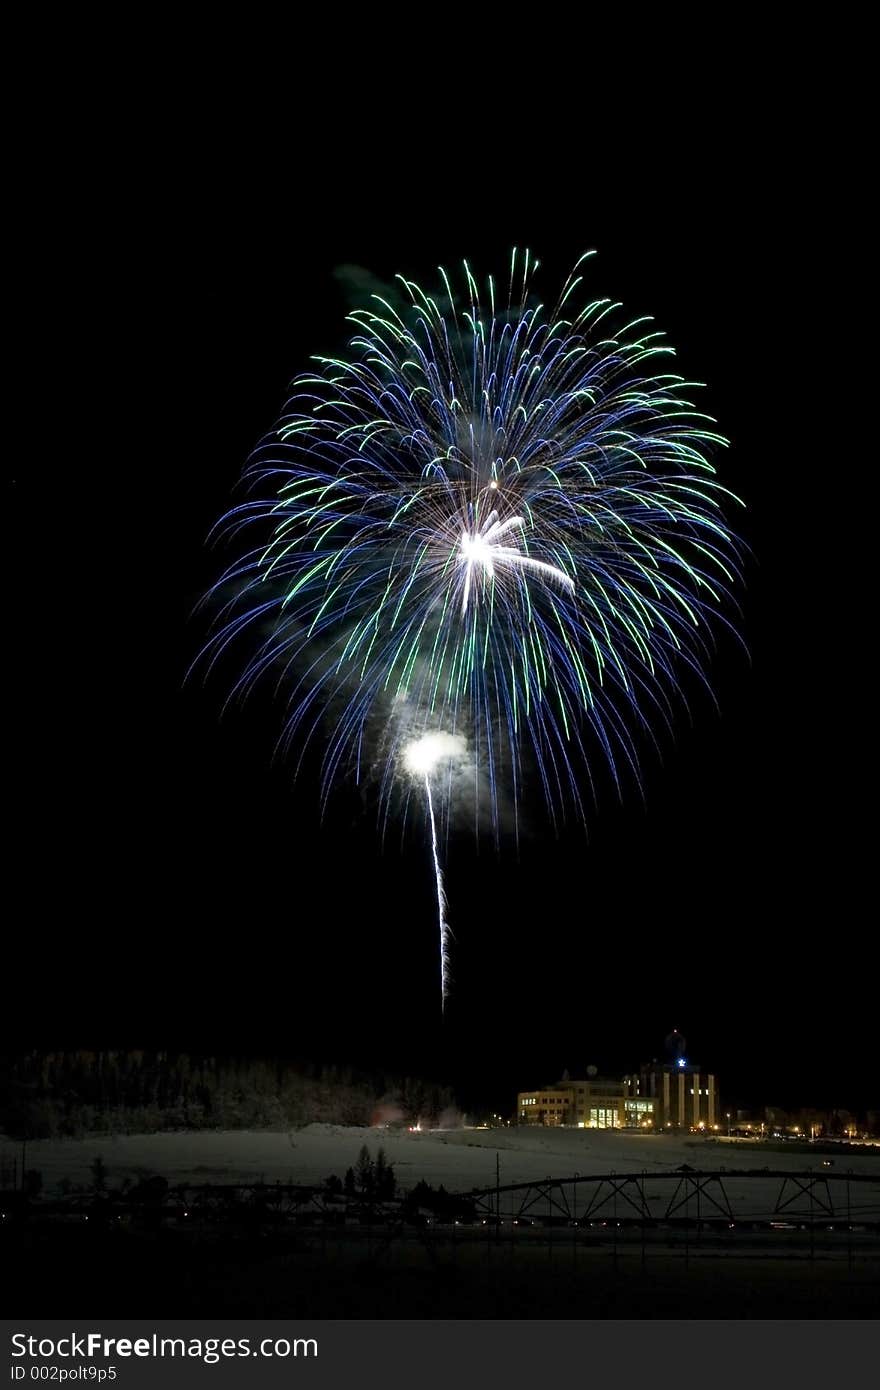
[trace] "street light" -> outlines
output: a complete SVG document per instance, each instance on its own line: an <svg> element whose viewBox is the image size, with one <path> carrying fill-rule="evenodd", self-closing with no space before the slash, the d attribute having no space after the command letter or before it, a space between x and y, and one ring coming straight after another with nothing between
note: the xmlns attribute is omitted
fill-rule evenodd
<svg viewBox="0 0 880 1390"><path fill-rule="evenodd" d="M727 1126L727 1137L730 1138L731 1129L730 1126L731 1116L731 1112L726 1112Z"/></svg>

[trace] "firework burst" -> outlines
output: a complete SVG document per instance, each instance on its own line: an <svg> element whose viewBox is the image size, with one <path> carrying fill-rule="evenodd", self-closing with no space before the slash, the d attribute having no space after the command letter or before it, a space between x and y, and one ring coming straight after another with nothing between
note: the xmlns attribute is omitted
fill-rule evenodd
<svg viewBox="0 0 880 1390"><path fill-rule="evenodd" d="M377 762L385 807L407 749L437 731L467 740L475 802L486 801L497 830L500 800L517 809L527 769L534 773L553 816L570 800L583 812L582 785L596 751L613 771L637 765L634 735L668 723L684 669L704 677L712 620L726 622L730 591L738 581L738 548L723 515L729 495L717 480L710 455L727 442L689 398L697 384L665 369L674 352L648 319L629 320L607 299L582 300L584 256L549 313L533 298L531 255L514 251L501 293L491 276L482 294L465 262L460 299L445 272L437 296L398 276L408 307L398 309L384 299L351 315L356 331L348 358L316 358L316 370L297 378L280 424L257 449L244 475L249 494L220 524L222 533L255 540L211 591L222 598L216 627L204 653L210 663L247 631L258 637L232 694L244 694L270 669L289 696L284 740L307 739L333 715L324 758L325 789L348 767L359 777ZM425 773L443 935L445 913L430 776Z"/></svg>

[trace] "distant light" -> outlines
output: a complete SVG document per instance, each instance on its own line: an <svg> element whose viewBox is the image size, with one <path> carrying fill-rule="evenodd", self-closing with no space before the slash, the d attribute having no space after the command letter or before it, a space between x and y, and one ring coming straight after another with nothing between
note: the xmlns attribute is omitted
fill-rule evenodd
<svg viewBox="0 0 880 1390"><path fill-rule="evenodd" d="M678 1066L683 1068L686 1064L686 1060L681 1056L678 1060Z"/></svg>

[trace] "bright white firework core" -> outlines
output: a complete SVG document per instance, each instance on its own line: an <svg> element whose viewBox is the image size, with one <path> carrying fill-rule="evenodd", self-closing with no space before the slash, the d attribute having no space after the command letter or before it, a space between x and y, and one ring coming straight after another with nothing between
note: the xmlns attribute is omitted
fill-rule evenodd
<svg viewBox="0 0 880 1390"><path fill-rule="evenodd" d="M428 777L441 762L459 760L465 752L464 740L460 737L439 730L412 741L405 746L403 752L404 764L408 772L417 777Z"/></svg>
<svg viewBox="0 0 880 1390"><path fill-rule="evenodd" d="M462 531L458 562L465 566L462 606L462 615L467 612L475 570L494 580L496 566L506 567L509 571L532 575L557 584L572 594L575 590L574 580L557 566L531 558L516 542L526 529L526 523L521 516L515 515L502 522L494 509L478 531ZM508 542L500 544L505 536Z"/></svg>
<svg viewBox="0 0 880 1390"><path fill-rule="evenodd" d="M493 573L492 558L492 547L481 534L470 534L466 532L462 534L461 545L461 559L471 564L475 563L484 565L489 573Z"/></svg>

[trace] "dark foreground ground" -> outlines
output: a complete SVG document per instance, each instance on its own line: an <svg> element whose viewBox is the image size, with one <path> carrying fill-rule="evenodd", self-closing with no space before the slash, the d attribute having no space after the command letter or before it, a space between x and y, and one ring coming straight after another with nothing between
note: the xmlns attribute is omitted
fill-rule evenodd
<svg viewBox="0 0 880 1390"><path fill-rule="evenodd" d="M378 1231L243 1233L182 1231L93 1230L75 1225L5 1231L0 1242L5 1316L140 1317L222 1316L526 1318L630 1317L637 1318L871 1318L880 1306L880 1259L876 1243L837 1233L810 1241L804 1232L726 1243L655 1232L644 1242L632 1232L615 1240L594 1234L506 1236L504 1232L407 1233L389 1240Z"/></svg>

